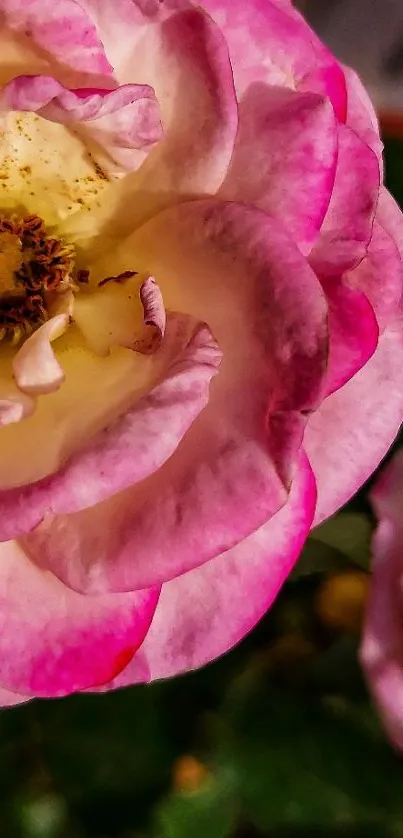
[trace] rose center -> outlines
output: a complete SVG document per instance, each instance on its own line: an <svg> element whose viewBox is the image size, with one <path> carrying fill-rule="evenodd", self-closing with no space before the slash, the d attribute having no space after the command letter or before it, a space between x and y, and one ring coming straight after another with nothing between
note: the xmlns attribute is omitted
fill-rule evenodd
<svg viewBox="0 0 403 838"><path fill-rule="evenodd" d="M23 341L49 318L49 307L57 295L74 287L72 276L74 264L74 247L48 234L43 221L39 216L31 215L24 217L11 216L7 217L0 215L0 341L9 340L14 346Z"/></svg>

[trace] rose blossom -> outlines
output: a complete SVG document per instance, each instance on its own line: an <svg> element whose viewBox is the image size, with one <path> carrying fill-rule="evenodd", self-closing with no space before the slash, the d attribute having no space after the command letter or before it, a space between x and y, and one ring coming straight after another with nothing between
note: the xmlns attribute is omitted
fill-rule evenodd
<svg viewBox="0 0 403 838"><path fill-rule="evenodd" d="M381 145L374 111L356 75L338 64L287 0L206 0L203 8L182 0L60 0L53 6L44 0L2 0L2 161L0 169L0 386L0 668L1 702L9 705L33 696L57 696L79 690L114 687L168 676L203 665L238 642L266 611L295 562L312 525L336 511L372 472L395 437L403 409L402 332L398 314L402 276L402 218L382 184Z"/></svg>
<svg viewBox="0 0 403 838"><path fill-rule="evenodd" d="M371 493L374 510L379 521L373 543L373 572L361 650L361 660L387 733L393 745L399 749L403 749L403 526L402 518L403 502L403 451L400 450L384 470Z"/></svg>

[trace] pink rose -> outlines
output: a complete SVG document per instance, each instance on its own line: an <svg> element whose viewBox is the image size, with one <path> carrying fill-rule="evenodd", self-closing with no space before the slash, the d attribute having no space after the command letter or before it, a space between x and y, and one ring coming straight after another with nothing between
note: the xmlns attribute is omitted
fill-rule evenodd
<svg viewBox="0 0 403 838"><path fill-rule="evenodd" d="M378 525L373 544L373 573L361 651L361 659L376 703L390 740L395 747L403 750L403 521L402 517L403 503L403 451L399 450L377 481L372 493L373 506L378 519Z"/></svg>
<svg viewBox="0 0 403 838"><path fill-rule="evenodd" d="M335 61L287 0L205 0L204 9L182 0L29 0L1 0L2 140L0 242L0 423L0 678L2 703L147 681L198 667L226 651L249 631L270 605L295 562L311 526L334 512L373 471L396 435L403 409L403 346L398 310L402 280L403 224L399 210L382 186L381 146L375 114L358 78Z"/></svg>

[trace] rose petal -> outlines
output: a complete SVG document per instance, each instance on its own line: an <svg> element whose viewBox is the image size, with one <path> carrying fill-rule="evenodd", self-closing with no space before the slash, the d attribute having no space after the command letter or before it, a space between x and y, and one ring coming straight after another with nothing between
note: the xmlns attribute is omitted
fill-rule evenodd
<svg viewBox="0 0 403 838"><path fill-rule="evenodd" d="M310 256L310 262L320 277L335 277L355 267L365 255L367 246L370 240L380 186L380 172L378 160L373 151L359 139L353 131L345 126L339 126L339 142L338 161L334 188L328 210L323 223L320 237ZM354 159L354 167L350 164Z"/></svg>
<svg viewBox="0 0 403 838"><path fill-rule="evenodd" d="M229 650L249 632L269 608L298 557L308 533L314 512L316 495L314 477L303 458L299 463L287 503L270 521L240 544L199 568L165 584L148 634L139 652L122 675L127 682L164 678L202 666ZM150 667L150 673L135 670L137 656L144 669L144 657Z"/></svg>
<svg viewBox="0 0 403 838"><path fill-rule="evenodd" d="M161 209L189 196L215 193L225 177L231 157L237 129L237 107L230 64L224 39L212 20L198 8L174 15L163 22L147 29L147 33L137 50L133 50L127 78L151 85L160 104L164 137L138 173L132 173L111 189L105 199L94 203L92 212L79 213L70 218L64 229L66 235L80 243L83 249L91 241L96 257L113 242L126 235Z"/></svg>
<svg viewBox="0 0 403 838"><path fill-rule="evenodd" d="M173 315L167 329L162 358L156 360L155 379L162 378L161 382L139 400L116 422L96 436L89 445L74 457L54 476L37 483L0 494L0 509L4 512L7 507L11 516L7 524L4 516L0 529L2 540L34 528L46 513L71 512L91 506L144 479L155 471L175 450L179 442L207 401L210 380L217 370L220 359L220 353L207 328L187 317ZM76 567L74 562L67 573L80 574L82 571L78 561ZM43 529L46 534L51 524L51 518ZM67 546L63 540L60 546L61 551ZM97 532L90 527L92 534ZM46 559L44 546L44 564Z"/></svg>
<svg viewBox="0 0 403 838"><path fill-rule="evenodd" d="M381 181L383 177L383 162L382 157L383 145L379 133L379 124L378 119L370 98L356 72L348 67L344 67L344 71L347 85L347 116L346 123L372 150L376 155L380 165Z"/></svg>
<svg viewBox="0 0 403 838"><path fill-rule="evenodd" d="M108 595L101 597L85 597L66 588L51 574L41 571L31 563L20 546L13 542L0 544L0 683L8 690L28 696L60 696L109 681L123 669L143 640L155 610L159 593L158 588L121 595Z"/></svg>
<svg viewBox="0 0 403 838"><path fill-rule="evenodd" d="M27 696L19 695L15 693L0 687L0 707L9 707L25 703L31 700L31 697Z"/></svg>
<svg viewBox="0 0 403 838"><path fill-rule="evenodd" d="M102 153L100 162L105 163L104 168L108 169L108 156L125 168L133 170L139 167L149 152L162 136L162 131L157 104L152 89L146 85L128 84L113 90L90 90L84 89L70 90L50 76L20 76L3 87L0 98L0 106L1 110L33 111L45 119L66 125L78 132L86 143L90 144L95 158L99 158L101 149Z"/></svg>
<svg viewBox="0 0 403 838"><path fill-rule="evenodd" d="M4 117L4 129L0 149L0 183L1 207L3 212L15 212L16 207L24 207L24 213L39 215L45 222L47 226L59 229L61 220L78 209L83 210L89 202L97 199L109 186L108 181L95 167L83 142L66 127L41 118L35 113L9 111Z"/></svg>
<svg viewBox="0 0 403 838"><path fill-rule="evenodd" d="M392 196L385 187L381 187L377 209L377 220L392 238L403 262L403 218L402 211Z"/></svg>
<svg viewBox="0 0 403 838"><path fill-rule="evenodd" d="M329 102L316 94L304 93L278 88L270 88L260 83L251 86L241 102L239 115L240 123L234 151L227 177L219 193L224 199L244 201L265 210L285 224L291 236L305 254L309 252L318 234L329 204L334 182L337 159L337 135L334 112Z"/></svg>
<svg viewBox="0 0 403 838"><path fill-rule="evenodd" d="M322 282L328 301L329 309L330 350L329 357L327 386L327 395L342 387L367 363L376 350L379 338L379 325L373 308L366 295L359 290L351 287L344 281L338 283L331 280Z"/></svg>
<svg viewBox="0 0 403 838"><path fill-rule="evenodd" d="M1 387L0 392L0 427L10 424L17 423L32 414L35 404L31 398L23 393L14 385L14 388L8 386L5 391Z"/></svg>
<svg viewBox="0 0 403 838"><path fill-rule="evenodd" d="M70 456L121 415L148 389L153 381L153 357L142 356L127 349L112 347L108 357L100 357L91 352L76 327L72 325L52 346L65 377L62 387L52 393L37 397L35 412L21 423L16 423L2 428L0 436L0 490L37 481L61 469Z"/></svg>
<svg viewBox="0 0 403 838"><path fill-rule="evenodd" d="M128 271L126 276L108 277L101 280L101 287L97 286L88 293L84 292L76 297L74 304L74 320L85 338L86 342L96 354L107 356L112 346L126 347L143 354L151 354L159 348L165 332L166 316L164 304L159 287L153 278L149 277L139 285L137 275L128 276L132 272Z"/></svg>
<svg viewBox="0 0 403 838"><path fill-rule="evenodd" d="M135 343L133 348L137 351L147 354L155 351L160 345L164 337L166 326L166 314L162 294L154 278L149 276L142 284L140 288L140 298L142 303L144 323L146 327L149 327L149 334L145 337Z"/></svg>
<svg viewBox="0 0 403 838"><path fill-rule="evenodd" d="M187 0L124 0L80 0L80 4L85 10L95 25L97 30L101 37L106 53L114 68L116 78L120 80L133 81L140 77L142 62L140 55L143 37L149 34L149 24L158 24L171 17L177 12L193 9L193 4Z"/></svg>
<svg viewBox="0 0 403 838"><path fill-rule="evenodd" d="M348 500L373 472L391 445L399 429L403 412L403 356L402 325L398 320L384 332L374 355L363 368L342 388L327 398L316 413L311 417L305 433L305 446L316 478L318 489L318 502L314 525L333 513Z"/></svg>
<svg viewBox="0 0 403 838"><path fill-rule="evenodd" d="M134 251L144 272L148 263L154 269L168 306L201 313L210 324L224 354L219 376L212 384L209 404L191 427L176 452L155 475L132 490L85 514L45 521L30 541L30 553L39 562L45 561L73 587L92 590L93 580L89 568L96 564L97 585L116 590L147 587L149 580L164 580L179 575L228 549L264 524L286 500L307 415L320 400L327 362L327 310L321 287L298 249L277 224L259 211L240 205L201 200L167 211L142 228L113 258L129 258ZM15 496L6 514L5 496L0 497L0 526L15 526L19 509ZM87 467L72 485L80 503L79 485L88 485ZM19 518L20 526L32 526L26 515ZM33 510L32 495L23 509Z"/></svg>
<svg viewBox="0 0 403 838"><path fill-rule="evenodd" d="M91 20L84 10L83 5L75 0L58 0L57 5L52 7L47 0L0 0L0 11L9 27L29 36L41 47L63 63L83 72L110 75L113 70L107 59L96 29Z"/></svg>
<svg viewBox="0 0 403 838"><path fill-rule="evenodd" d="M69 322L69 314L59 314L47 321L22 344L13 361L13 369L17 385L21 390L29 395L35 395L53 392L59 388L64 379L64 372L56 357L52 348L51 343L65 331Z"/></svg>
<svg viewBox="0 0 403 838"><path fill-rule="evenodd" d="M367 255L357 267L349 275L348 280L351 286L364 292L368 298L374 311L381 331L385 329L388 324L396 315L398 310L402 292L403 274L403 263L395 242L375 218L373 226L371 240L367 249Z"/></svg>
<svg viewBox="0 0 403 838"><path fill-rule="evenodd" d="M140 648L134 655L128 664L116 677L100 686L90 688L87 692L95 693L106 692L139 683L149 683L151 679L150 667L145 656Z"/></svg>
<svg viewBox="0 0 403 838"><path fill-rule="evenodd" d="M343 71L332 55L320 41L302 17L290 4L275 2L271 0L252 0L247 4L242 0L232 0L230 5L224 0L203 0L203 6L220 26L228 43L238 97L241 97L250 84L259 81L304 91L314 92L329 97L339 119L346 120L346 86Z"/></svg>
<svg viewBox="0 0 403 838"><path fill-rule="evenodd" d="M360 656L372 692L379 709L387 733L394 746L403 750L403 601L401 581L402 577L402 542L403 538L402 519L403 495L403 458L401 450L388 465L371 494L372 500L379 523L373 543L374 556L372 568L373 573Z"/></svg>
<svg viewBox="0 0 403 838"><path fill-rule="evenodd" d="M45 53L41 54L41 52L34 44L30 38L12 30L8 27L0 17L0 48L2 57L0 67L0 85L7 83L17 75L30 73L34 74L47 73L51 72L51 67L53 63L51 57Z"/></svg>
<svg viewBox="0 0 403 838"><path fill-rule="evenodd" d="M21 392L17 386L13 374L12 364L15 352L14 348L7 343L1 343L0 360L0 427L4 429L4 427L11 424L18 423L23 419L28 417L34 412L35 406L35 399Z"/></svg>

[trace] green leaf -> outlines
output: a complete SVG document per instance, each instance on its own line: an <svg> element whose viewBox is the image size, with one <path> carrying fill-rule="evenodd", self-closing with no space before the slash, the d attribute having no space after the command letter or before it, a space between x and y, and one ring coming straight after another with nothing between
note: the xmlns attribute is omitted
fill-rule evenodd
<svg viewBox="0 0 403 838"><path fill-rule="evenodd" d="M172 794L161 804L157 813L155 834L157 838L213 838L226 838L232 833L236 820L237 807L230 778L226 771L212 777L198 792Z"/></svg>
<svg viewBox="0 0 403 838"><path fill-rule="evenodd" d="M334 547L314 538L314 532L308 539L300 556L289 578L293 582L307 577L339 570L343 569L349 565L345 555L339 550Z"/></svg>
<svg viewBox="0 0 403 838"><path fill-rule="evenodd" d="M259 683L242 681L229 697L226 712L228 723L228 737L222 748L229 766L237 778L240 802L245 817L263 831L278 827L294 827L296 832L320 827L326 829L333 823L340 826L359 825L365 822L386 825L401 822L403 817L403 801L401 790L403 775L402 763L378 734L379 726L360 723L361 713L359 705L346 696L309 694L305 691L294 691L276 688L261 679ZM364 699L361 715L368 717L369 705Z"/></svg>
<svg viewBox="0 0 403 838"><path fill-rule="evenodd" d="M329 519L323 524L313 530L311 534L311 539L339 552L361 568L368 569L370 558L370 542L373 527L368 517L360 513L344 512Z"/></svg>

